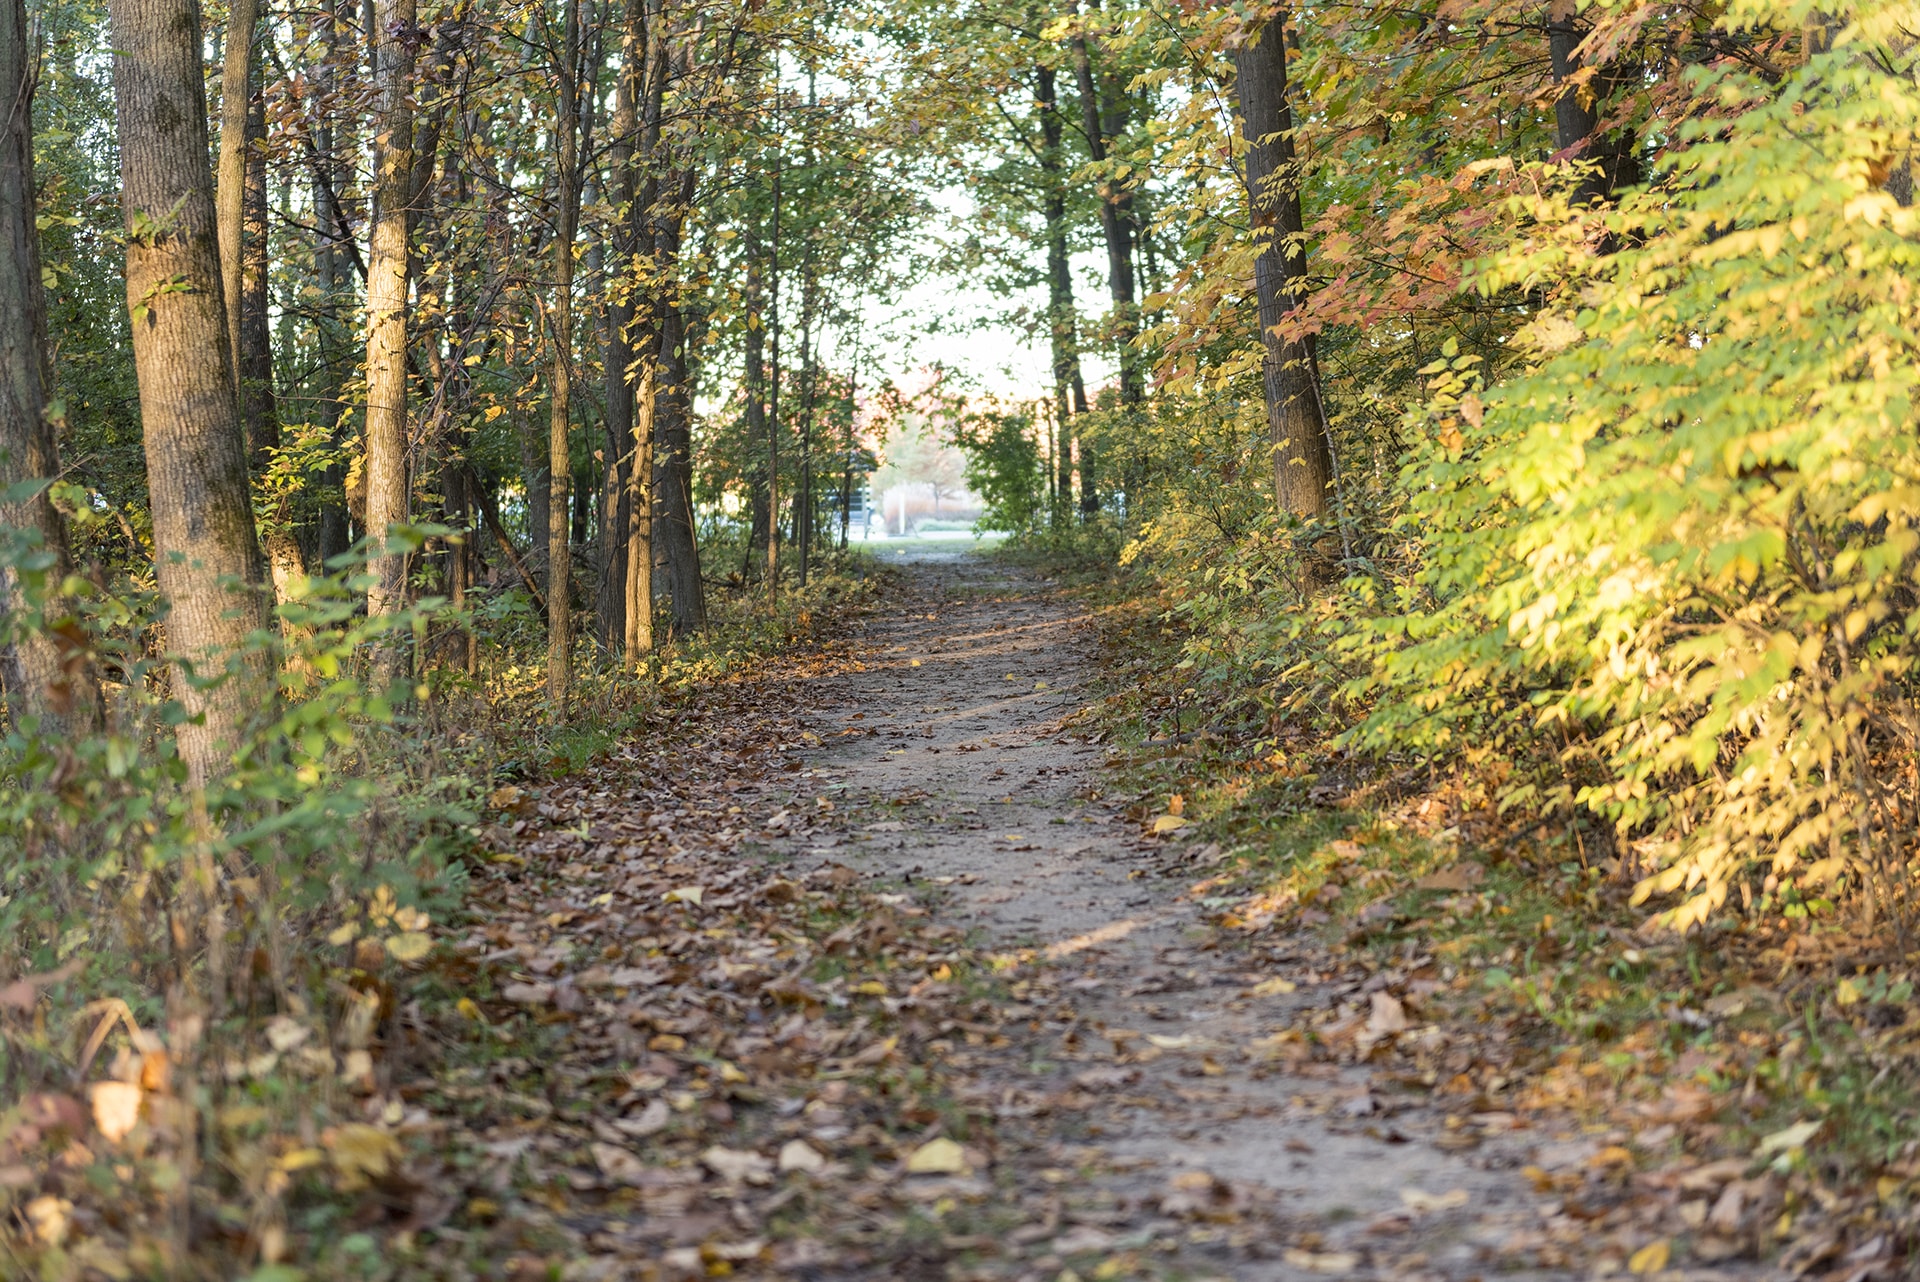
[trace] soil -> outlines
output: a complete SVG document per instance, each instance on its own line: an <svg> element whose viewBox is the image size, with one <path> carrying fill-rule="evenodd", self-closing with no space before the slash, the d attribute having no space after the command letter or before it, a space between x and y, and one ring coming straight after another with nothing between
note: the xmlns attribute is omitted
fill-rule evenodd
<svg viewBox="0 0 1920 1282"><path fill-rule="evenodd" d="M1291 973L1216 944L1188 890L1216 854L1176 834L1155 838L1100 795L1105 750L1062 722L1091 698L1098 675L1092 632L1072 601L1035 577L964 550L918 549L896 557L905 585L860 639L863 663L815 682L802 785L850 818L842 835L776 844L769 854L808 865L834 860L919 899L937 921L974 927L1009 959L1016 1001L1011 1038L986 1058L976 1103L996 1113L1000 1162L1025 1166L1011 1186L1057 1189L1001 1247L1011 1275L1053 1279L1121 1253L1165 1276L1283 1279L1337 1275L1413 1278L1588 1276L1577 1209L1543 1192L1542 1172L1582 1167L1602 1145L1577 1131L1461 1129L1461 1118L1371 1082L1367 1071L1274 1056L1267 1041L1304 1007L1335 998L1304 940Z"/></svg>

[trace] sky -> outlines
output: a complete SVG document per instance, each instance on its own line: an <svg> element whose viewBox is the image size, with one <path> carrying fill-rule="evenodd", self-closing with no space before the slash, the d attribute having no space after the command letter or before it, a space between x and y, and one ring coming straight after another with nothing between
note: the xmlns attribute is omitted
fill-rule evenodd
<svg viewBox="0 0 1920 1282"><path fill-rule="evenodd" d="M1051 394L1050 359L1043 331L1027 334L1023 325L1003 319L1023 307L1036 313L1046 305L1045 289L1037 286L1022 296L997 295L979 279L943 274L923 274L908 291L898 296L865 299L861 342L871 352L863 362L863 373L913 387L923 381L921 375L936 363L944 364L967 387L1001 399L1030 399ZM1105 307L1104 259L1075 261L1077 294L1083 313L1096 313ZM965 191L956 187L937 192L933 202L949 227L964 227L973 203ZM1089 354L1081 360L1090 389L1110 374L1109 363ZM945 229L930 226L915 254L923 261L938 261L935 246ZM846 335L834 334L826 340L829 361L843 361Z"/></svg>

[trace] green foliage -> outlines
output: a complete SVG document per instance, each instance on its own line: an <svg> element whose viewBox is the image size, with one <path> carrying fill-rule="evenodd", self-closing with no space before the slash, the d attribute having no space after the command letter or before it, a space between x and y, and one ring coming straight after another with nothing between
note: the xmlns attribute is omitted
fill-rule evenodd
<svg viewBox="0 0 1920 1282"><path fill-rule="evenodd" d="M974 528L1027 536L1039 530L1049 515L1050 506L1046 470L1030 415L991 410L962 419L954 428L954 442L965 455L964 483L985 502L984 511Z"/></svg>
<svg viewBox="0 0 1920 1282"><path fill-rule="evenodd" d="M1430 365L1434 397L1412 426L1424 436L1402 481L1425 546L1422 568L1399 598L1407 610L1372 626L1379 664L1369 688L1386 696L1356 738L1377 747L1455 745L1467 729L1574 735L1557 798L1610 816L1654 873L1639 894L1690 893L1665 919L1685 927L1721 906L1753 863L1814 889L1839 880L1874 892L1870 903L1910 914L1910 839L1885 771L1917 746L1909 692L1915 659L1914 434L1916 215L1882 185L1887 157L1909 155L1920 118L1912 52L1879 38L1892 10L1863 3L1832 45L1777 82L1734 68L1694 73L1694 93L1714 114L1684 126L1659 180L1604 214L1575 214L1549 196L1514 203L1539 230L1481 268L1472 283L1483 294L1572 278L1520 336L1533 358L1511 377L1483 390L1468 357ZM1596 220L1622 249L1608 256L1581 255ZM1771 16L1752 7L1736 16L1751 24Z"/></svg>

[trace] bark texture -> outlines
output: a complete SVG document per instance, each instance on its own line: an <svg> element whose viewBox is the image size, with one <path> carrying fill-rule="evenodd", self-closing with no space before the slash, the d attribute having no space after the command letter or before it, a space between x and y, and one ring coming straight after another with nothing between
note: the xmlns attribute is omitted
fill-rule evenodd
<svg viewBox="0 0 1920 1282"><path fill-rule="evenodd" d="M268 613L231 365L207 353L228 351L229 334L220 275L201 63L201 24L198 0L113 0L111 15L123 202L128 241L126 276L160 588L168 603L167 634L176 659L176 694L195 719L179 726L180 751L196 787L215 775L240 745L249 720L272 706L272 676L265 649L243 643L267 624Z"/></svg>
<svg viewBox="0 0 1920 1282"><path fill-rule="evenodd" d="M216 179L216 201L221 274L229 331L229 352L239 385L242 354L242 248L246 174L247 119L253 79L254 43L260 0L232 0L224 39L218 167Z"/></svg>
<svg viewBox="0 0 1920 1282"><path fill-rule="evenodd" d="M1275 497L1281 510L1303 518L1320 518L1328 512L1332 467L1311 341L1285 338L1277 331L1299 303L1306 273L1303 226L1288 100L1287 61L1282 19L1276 17L1235 52L1236 83L1244 137L1248 145L1246 167L1253 233L1259 246L1255 267L1260 329L1264 345L1263 381L1270 438L1273 444Z"/></svg>
<svg viewBox="0 0 1920 1282"><path fill-rule="evenodd" d="M6 558L0 565L0 613L34 606L28 592L40 599L25 636L0 649L0 684L10 718L39 717L43 731L56 736L90 729L99 720L99 691L88 663L84 636L66 615L59 589L71 570L64 522L43 488L9 503L7 493L27 482L50 482L59 476L57 441L45 413L47 382L45 316L36 224L31 125L35 62L22 0L0 0L0 526L23 537L17 551L41 563Z"/></svg>
<svg viewBox="0 0 1920 1282"><path fill-rule="evenodd" d="M614 110L609 126L609 179L615 212L608 281L604 370L606 488L604 548L597 599L602 640L613 650L626 641L626 573L631 494L628 479L632 463L635 396L631 366L633 361L635 206L639 193L634 161L646 43L646 9L644 0L627 0Z"/></svg>
<svg viewBox="0 0 1920 1282"><path fill-rule="evenodd" d="M409 201L414 184L413 112L411 102L418 36L415 0L376 0L374 22L377 116L373 146L376 213L370 241L367 283L368 329L364 466L366 534L383 546L391 526L407 522L409 515L407 457L408 394L406 353L408 300L411 270ZM406 556L380 547L368 567L376 579L368 592L368 614L373 616L397 613L406 605ZM392 645L383 647L383 668L392 670Z"/></svg>
<svg viewBox="0 0 1920 1282"><path fill-rule="evenodd" d="M552 345L549 434L549 590L548 699L558 714L565 715L571 686L572 665L571 562L569 517L572 474L570 449L574 247L580 203L579 169L577 161L579 12L577 0L562 0L565 12L561 56L558 70L559 108L555 125L558 185L554 253L555 284L550 314Z"/></svg>

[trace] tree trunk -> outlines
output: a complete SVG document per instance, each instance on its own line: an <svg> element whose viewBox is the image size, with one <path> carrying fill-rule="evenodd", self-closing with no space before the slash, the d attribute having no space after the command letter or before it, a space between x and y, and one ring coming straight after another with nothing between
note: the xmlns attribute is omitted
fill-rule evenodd
<svg viewBox="0 0 1920 1282"><path fill-rule="evenodd" d="M14 490L28 482L52 482L59 474L56 437L44 413L47 387L46 323L35 213L31 106L35 83L35 55L22 0L0 0L0 100L11 107L0 120L0 528L22 539L0 543L7 556L0 563L0 615L12 610L34 611L30 628L11 645L0 647L0 681L10 719L17 728L23 716L39 717L42 733L55 739L95 728L100 714L99 690L78 630L66 620L61 587L71 570L64 520L41 487L27 497ZM36 551L48 560L42 568L25 570L15 556Z"/></svg>
<svg viewBox="0 0 1920 1282"><path fill-rule="evenodd" d="M643 349L636 354L640 365L629 477L625 610L625 648L628 664L636 670L654 647L653 552L654 469L653 448L655 410L658 402L658 366L653 350Z"/></svg>
<svg viewBox="0 0 1920 1282"><path fill-rule="evenodd" d="M1270 438L1274 446L1275 496L1279 509L1305 519L1318 519L1328 512L1331 460L1311 341L1283 339L1276 330L1299 304L1306 271L1303 227L1289 107L1283 17L1274 17L1235 52L1236 84L1247 155L1247 178L1253 233L1258 245L1255 273L1261 335L1264 345L1263 378Z"/></svg>
<svg viewBox="0 0 1920 1282"><path fill-rule="evenodd" d="M256 482L266 477L280 444L280 427L274 382L270 296L265 101L256 84L250 91L245 126L239 298L239 357L237 369L241 416L249 454L251 472ZM273 513L260 531L277 600L286 602L305 573L304 558L294 532L290 492L272 496Z"/></svg>
<svg viewBox="0 0 1920 1282"><path fill-rule="evenodd" d="M683 636L705 629L706 614L692 503L690 396L684 315L677 302L671 301L663 308L655 432L655 534L663 550L675 634ZM677 260L678 236L675 228L670 261Z"/></svg>
<svg viewBox="0 0 1920 1282"><path fill-rule="evenodd" d="M242 355L242 243L247 162L246 153L247 120L253 82L253 57L259 0L232 0L224 40L223 71L221 81L221 114L216 199L220 263L229 330L229 351L237 385L244 391L240 370Z"/></svg>
<svg viewBox="0 0 1920 1282"><path fill-rule="evenodd" d="M627 0L615 109L610 125L610 175L614 212L607 294L607 329L604 360L607 487L605 548L598 594L599 621L605 643L613 649L625 641L627 536L630 524L628 476L632 460L635 395L630 367L635 353L630 331L634 321L635 205L638 195L634 158L647 30L645 0Z"/></svg>
<svg viewBox="0 0 1920 1282"><path fill-rule="evenodd" d="M1616 190L1638 179L1631 134L1624 130L1602 135L1598 128L1598 105L1609 89L1611 79L1603 68L1584 88L1568 83L1582 68L1576 52L1588 31L1577 20L1577 8L1573 0L1550 0L1547 27L1552 74L1555 82L1566 85L1555 102L1556 150L1594 165L1580 176L1572 197L1576 206L1608 203Z"/></svg>
<svg viewBox="0 0 1920 1282"><path fill-rule="evenodd" d="M1103 177L1099 187L1102 234L1107 249L1109 290L1113 313L1112 327L1118 350L1120 403L1126 407L1137 406L1143 398L1144 384L1139 367L1132 241L1130 231L1131 197L1124 181ZM1071 39L1083 125L1092 161L1098 166L1108 159L1108 141L1121 131L1108 125L1124 125L1124 119L1103 121L1100 100L1087 36L1080 30Z"/></svg>
<svg viewBox="0 0 1920 1282"><path fill-rule="evenodd" d="M315 320L318 370L315 386L315 420L328 424L333 445L344 446L349 429L345 424L348 409L342 396L346 368L352 359L351 344L341 319L342 301L350 277L352 234L339 196L347 180L340 156L340 130L335 123L335 95L343 21L340 8L348 0L326 0L326 15L321 25L324 46L314 78L314 108L319 120L312 164L311 189L316 283L320 292ZM319 512L313 539L316 564L324 568L333 558L346 554L352 542L351 519L345 492L346 471L341 463L327 464L320 478Z"/></svg>
<svg viewBox="0 0 1920 1282"><path fill-rule="evenodd" d="M768 439L768 419L766 402L765 315L761 248L757 234L749 229L745 243L747 328L744 338L744 413L747 447L755 461L750 482L752 510L749 536L748 565L768 528L766 464L758 460L759 443Z"/></svg>
<svg viewBox="0 0 1920 1282"><path fill-rule="evenodd" d="M158 584L169 605L167 629L176 660L176 695L193 718L179 725L177 741L194 787L204 787L241 745L249 720L273 704L272 675L266 652L245 642L268 624L262 562L249 495L245 452L230 362L207 355L230 350L218 254L201 64L201 27L198 0L112 0L111 27L127 252L126 279L148 475Z"/></svg>
<svg viewBox="0 0 1920 1282"><path fill-rule="evenodd" d="M1050 341L1058 428L1055 475L1050 484L1059 509L1069 508L1072 498L1072 474L1069 442L1072 418L1087 413L1088 405L1080 361L1066 222L1065 164L1062 155L1063 128L1057 100L1055 73L1051 67L1036 67L1037 97L1043 141L1040 162L1046 184L1044 200L1048 265ZM1088 492L1093 495L1089 469Z"/></svg>
<svg viewBox="0 0 1920 1282"><path fill-rule="evenodd" d="M370 242L367 287L368 327L365 428L365 527L376 548L368 568L376 580L368 591L368 616L395 614L406 606L406 555L399 547L386 547L390 527L409 521L407 319L411 269L409 200L412 193L414 165L412 91L418 37L415 0L375 0L375 85L378 108L373 151L376 212ZM389 677L395 669L397 638L381 646L381 670Z"/></svg>
<svg viewBox="0 0 1920 1282"><path fill-rule="evenodd" d="M560 0L565 9L561 62L558 72L559 108L555 125L558 168L558 195L554 251L555 283L551 317L552 351L549 438L549 605L548 698L558 716L566 715L572 675L571 566L569 518L571 475L570 458L573 258L580 199L580 176L577 156L579 99L577 70L580 35L579 0Z"/></svg>

